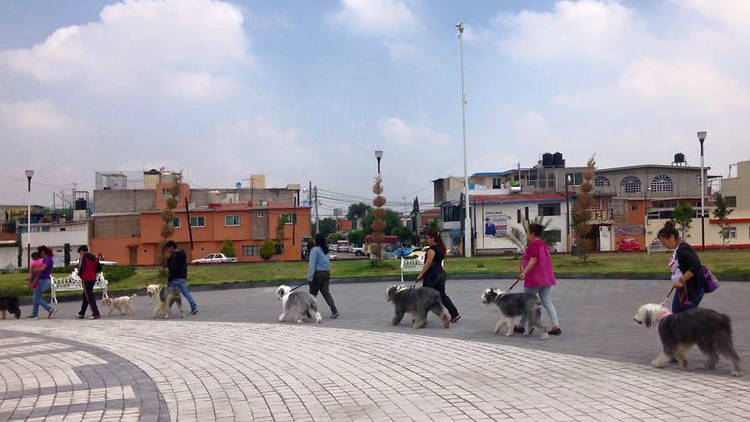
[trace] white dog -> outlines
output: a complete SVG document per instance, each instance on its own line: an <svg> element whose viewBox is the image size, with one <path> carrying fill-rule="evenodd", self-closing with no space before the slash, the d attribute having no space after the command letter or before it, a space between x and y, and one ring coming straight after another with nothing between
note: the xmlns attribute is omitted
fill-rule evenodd
<svg viewBox="0 0 750 422"><path fill-rule="evenodd" d="M169 318L172 304L176 302L181 319L184 317L184 312L182 308L182 298L179 289L175 287L170 287L152 284L146 287L147 295L153 298L154 302L154 306L153 317L156 318L159 314L164 315L165 320Z"/></svg>
<svg viewBox="0 0 750 422"><path fill-rule="evenodd" d="M134 314L134 309L132 305L132 299L138 295L134 294L130 296L122 296L114 299L109 297L102 299L101 304L109 307L109 311L108 316L111 316L114 310L117 309L121 315L125 315L128 311Z"/></svg>
<svg viewBox="0 0 750 422"><path fill-rule="evenodd" d="M322 320L321 314L318 312L316 299L308 292L298 290L292 291L289 286L283 285L276 290L277 297L282 303L282 312L279 318L279 322L292 320L301 323L314 318L316 323L320 323Z"/></svg>

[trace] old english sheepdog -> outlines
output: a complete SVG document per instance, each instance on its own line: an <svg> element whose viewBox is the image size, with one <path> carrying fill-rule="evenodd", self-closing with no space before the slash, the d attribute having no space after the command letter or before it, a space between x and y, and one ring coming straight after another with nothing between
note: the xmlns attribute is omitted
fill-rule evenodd
<svg viewBox="0 0 750 422"><path fill-rule="evenodd" d="M673 314L661 304L645 304L639 308L632 320L649 328L654 322L658 323L658 331L664 351L650 363L658 369L667 366L673 357L686 369L688 364L685 354L692 346L697 344L699 348L707 357L705 368L714 370L720 354L732 362L733 367L732 376L742 376L743 372L740 366L740 359L733 346L731 322L729 316L709 309L701 308L694 308L677 314Z"/></svg>
<svg viewBox="0 0 750 422"><path fill-rule="evenodd" d="M320 323L322 319L321 315L318 311L317 302L315 298L308 292L298 290L292 291L290 287L286 285L282 285L276 289L276 295L282 303L282 312L279 318L279 322L290 321L295 321L299 323L305 322L309 319L314 319L316 323Z"/></svg>
<svg viewBox="0 0 750 422"><path fill-rule="evenodd" d="M170 315L172 304L176 304L181 318L184 318L184 312L182 308L182 299L181 294L178 288L152 284L147 286L146 290L148 295L154 300L154 306L153 317L155 318L159 315L163 315L165 319L169 319Z"/></svg>
<svg viewBox="0 0 750 422"><path fill-rule="evenodd" d="M386 292L386 301L394 303L395 315L392 321L392 325L398 325L401 321L405 313L409 313L414 316L413 328L424 328L427 323L427 314L431 311L441 318L445 328L450 328L450 318L445 311L442 305L440 294L437 290L429 287L421 287L417 288L412 286L399 285L395 285L388 288Z"/></svg>
<svg viewBox="0 0 750 422"><path fill-rule="evenodd" d="M496 304L503 316L496 325L494 330L495 334L499 333L505 327L505 336L512 336L514 333L514 322L517 317L526 316L525 329L524 335L527 336L531 334L534 328L538 329L541 335L541 339L546 340L550 339L546 327L541 324L541 301L536 294L524 293L511 293L505 294L501 290L493 288L487 288L480 298L483 304Z"/></svg>

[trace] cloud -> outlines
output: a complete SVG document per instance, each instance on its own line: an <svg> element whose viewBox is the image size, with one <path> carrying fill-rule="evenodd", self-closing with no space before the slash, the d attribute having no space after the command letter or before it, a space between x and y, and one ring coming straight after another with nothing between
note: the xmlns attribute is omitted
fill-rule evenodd
<svg viewBox="0 0 750 422"><path fill-rule="evenodd" d="M16 135L19 141L25 136L34 134L38 135L63 135L71 132L81 124L62 112L48 99L8 102L0 101L0 132L5 140Z"/></svg>
<svg viewBox="0 0 750 422"><path fill-rule="evenodd" d="M75 84L93 93L152 92L186 99L211 99L228 95L231 91L233 73L238 67L249 63L248 44L243 28L244 18L238 9L224 2L205 0L172 0L156 1L130 0L103 7L97 22L58 28L41 43L27 49L7 50L0 52L0 65L11 71L30 76L43 83Z"/></svg>
<svg viewBox="0 0 750 422"><path fill-rule="evenodd" d="M401 146L416 146L443 145L451 142L451 138L448 134L437 132L423 125L415 124L411 125L396 117L381 118L378 123L378 127L382 137L386 140Z"/></svg>

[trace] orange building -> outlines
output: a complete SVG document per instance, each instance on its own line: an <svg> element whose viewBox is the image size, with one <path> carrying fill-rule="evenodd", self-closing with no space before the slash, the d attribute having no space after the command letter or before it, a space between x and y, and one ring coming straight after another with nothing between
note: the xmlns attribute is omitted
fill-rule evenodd
<svg viewBox="0 0 750 422"><path fill-rule="evenodd" d="M225 203L208 204L189 209L189 222L184 201L190 202L191 190L183 183L173 223L174 232L170 239L178 243L191 259L201 258L211 253L219 252L224 241L229 240L233 243L236 256L240 262L253 262L262 261L259 252L262 244L267 238L276 241L277 236L276 229L279 218L284 218L283 247L278 246L272 260L302 260L302 239L310 236L310 207L296 207L297 200L291 195L291 201L265 201ZM153 208L138 211L93 213L93 224L89 246L94 253L101 253L105 259L128 265L157 265L160 257L162 220L161 212L165 207L169 184L159 185L153 191ZM139 202L143 200L142 195L147 195L148 191L138 191ZM190 234L192 230L193 247L190 246Z"/></svg>

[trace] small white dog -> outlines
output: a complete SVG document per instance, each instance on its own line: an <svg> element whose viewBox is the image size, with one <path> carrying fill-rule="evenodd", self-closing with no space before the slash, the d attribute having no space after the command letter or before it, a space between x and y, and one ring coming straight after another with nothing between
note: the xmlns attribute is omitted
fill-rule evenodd
<svg viewBox="0 0 750 422"><path fill-rule="evenodd" d="M286 285L282 285L276 289L277 298L282 301L282 312L279 318L279 322L290 321L295 321L299 323L305 322L309 319L315 319L316 324L322 321L321 314L318 312L316 299L308 292L298 290L292 291L290 287Z"/></svg>
<svg viewBox="0 0 750 422"><path fill-rule="evenodd" d="M138 295L134 294L130 296L123 296L115 298L114 299L109 297L102 299L101 304L105 306L109 307L109 311L108 316L111 316L114 310L117 309L121 315L125 315L128 311L134 314L134 309L132 303L132 299Z"/></svg>

